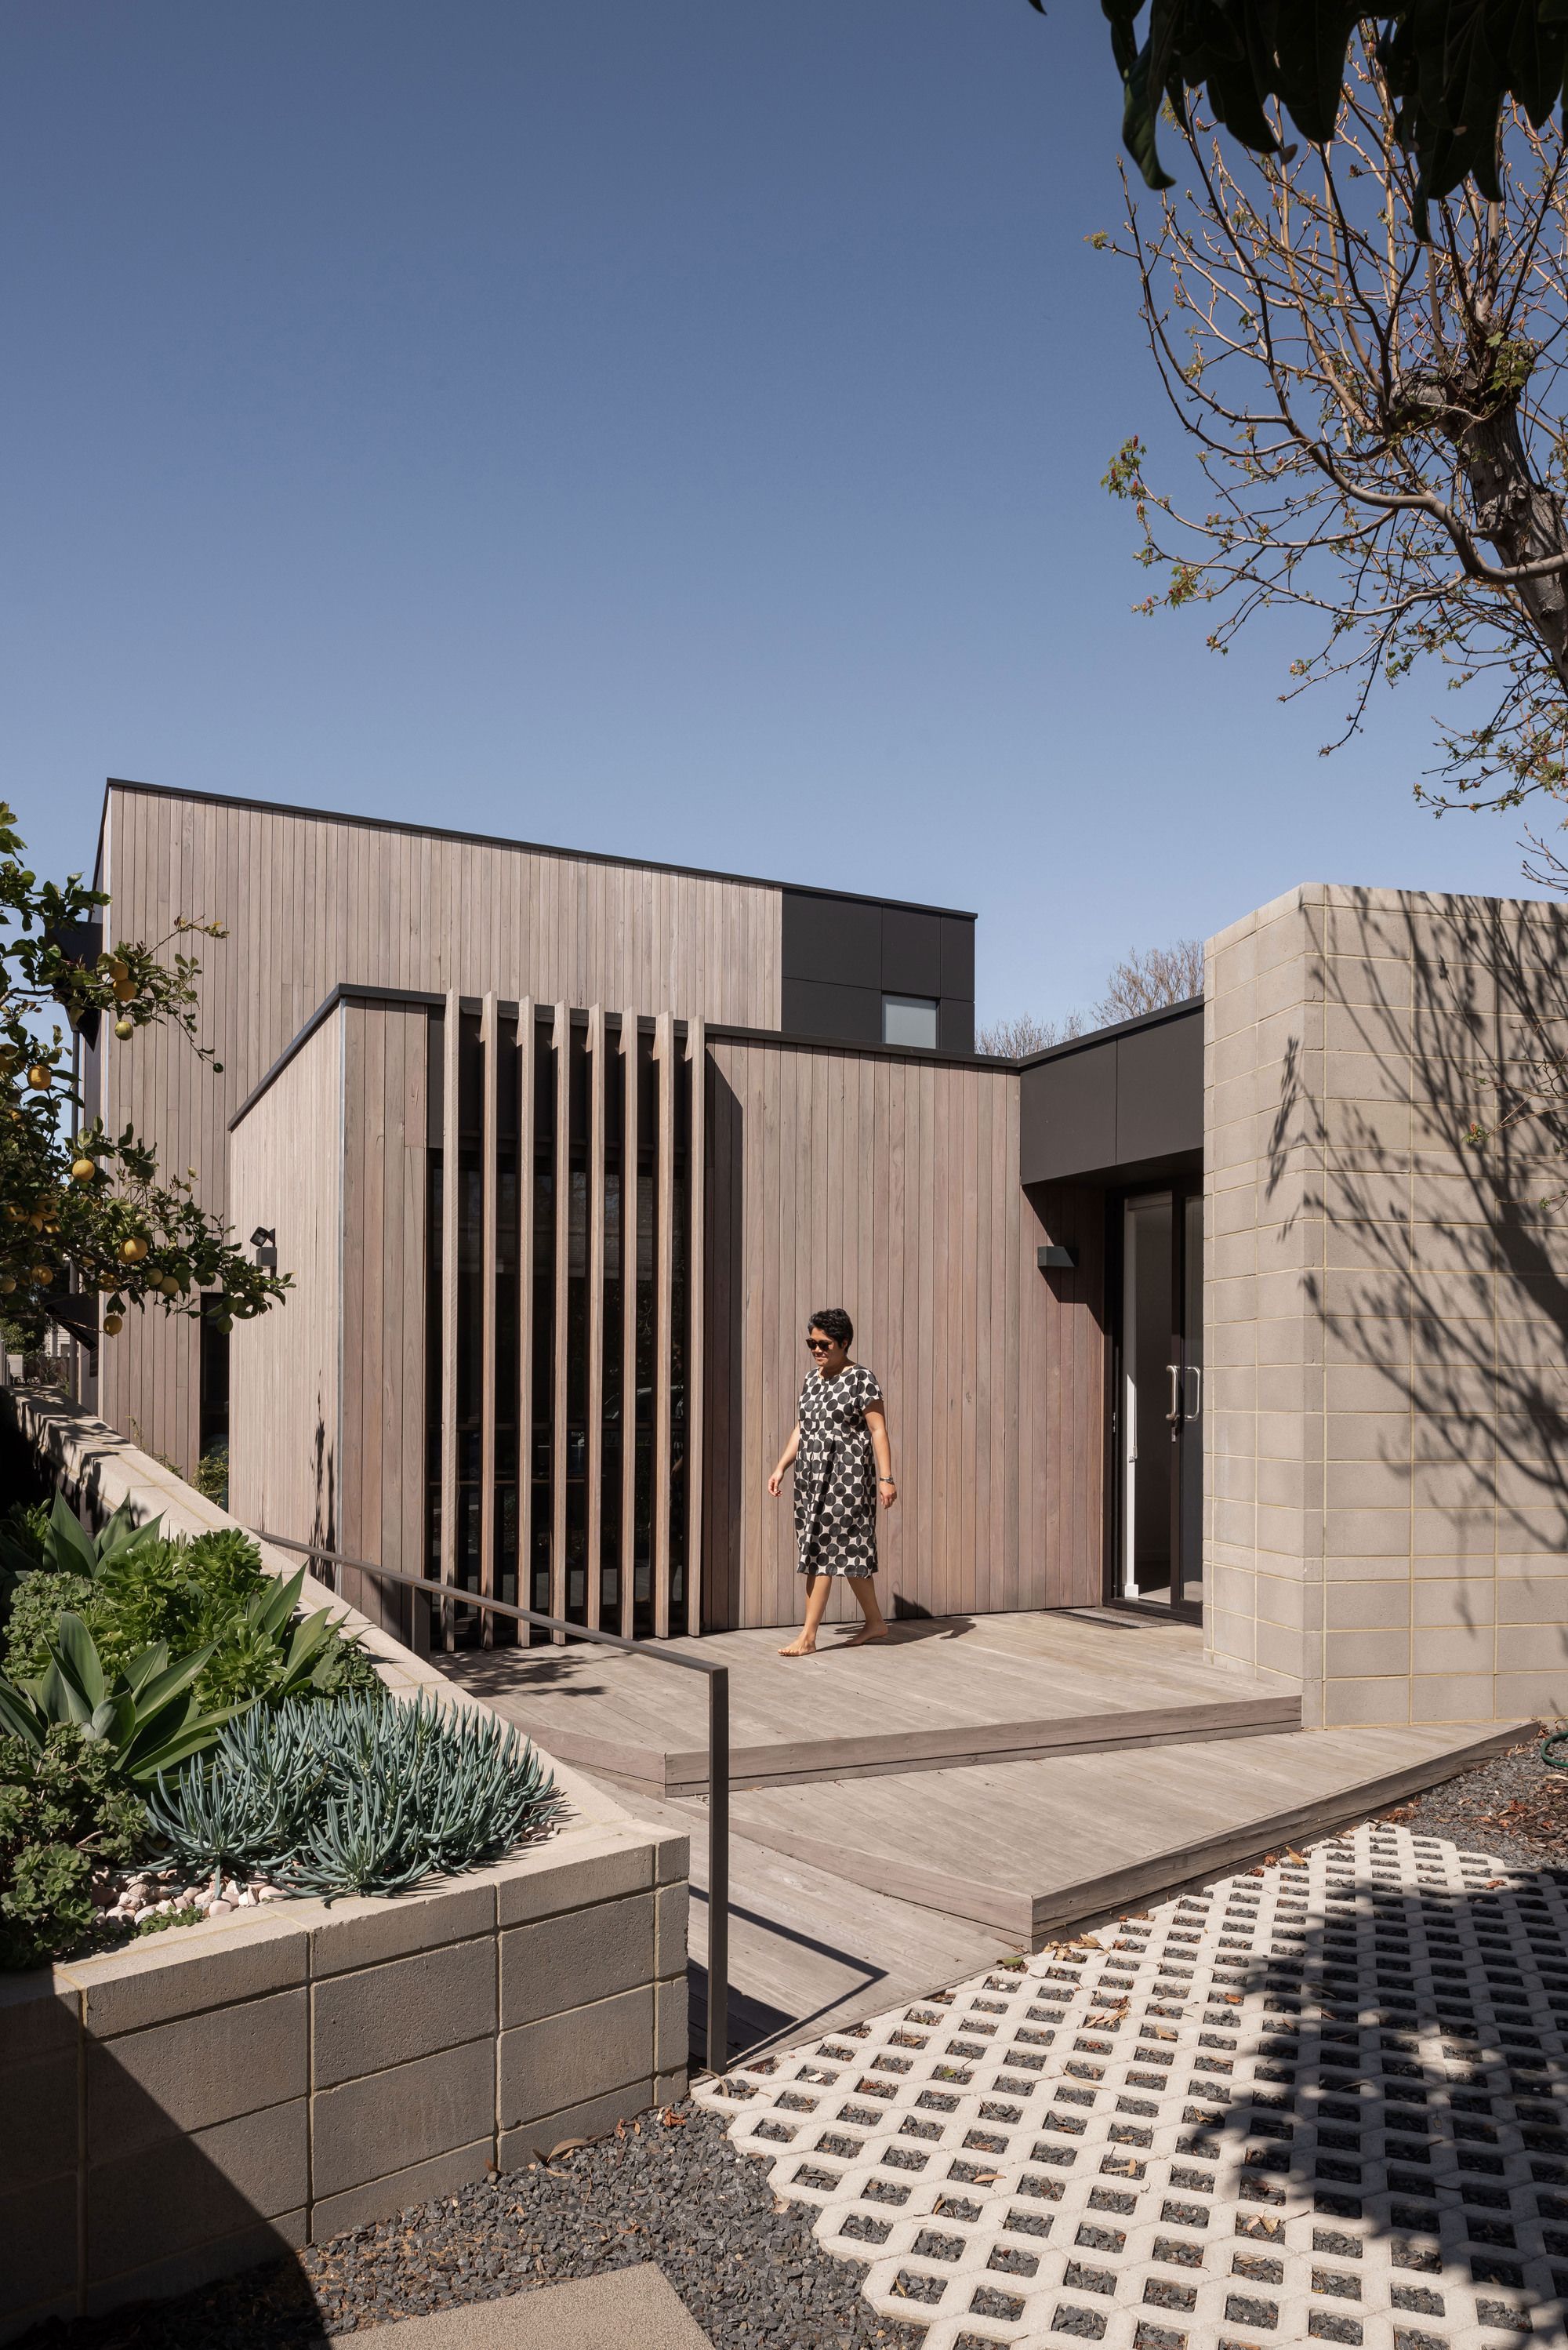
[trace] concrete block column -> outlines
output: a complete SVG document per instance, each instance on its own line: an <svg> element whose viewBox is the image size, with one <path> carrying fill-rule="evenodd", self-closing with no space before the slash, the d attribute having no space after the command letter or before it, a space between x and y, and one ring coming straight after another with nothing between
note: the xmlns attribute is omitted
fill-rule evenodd
<svg viewBox="0 0 1568 2350"><path fill-rule="evenodd" d="M1301 1690L1308 1725L1503 1719L1568 1709L1568 1215L1561 1200L1563 1117L1528 1106L1568 1041L1565 916L1554 906L1312 885L1250 915L1209 942L1206 985L1206 1562L1210 1655Z"/></svg>

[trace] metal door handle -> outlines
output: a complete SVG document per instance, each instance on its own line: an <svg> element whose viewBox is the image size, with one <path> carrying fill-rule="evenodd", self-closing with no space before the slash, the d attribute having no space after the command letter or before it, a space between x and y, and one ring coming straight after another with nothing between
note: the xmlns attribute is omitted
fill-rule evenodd
<svg viewBox="0 0 1568 2350"><path fill-rule="evenodd" d="M1190 1365L1186 1367L1186 1375L1194 1382L1191 1403L1187 1406L1185 1417L1189 1419L1195 1419L1199 1416L1201 1409L1202 1368L1201 1365Z"/></svg>
<svg viewBox="0 0 1568 2350"><path fill-rule="evenodd" d="M1167 1366L1171 1383L1170 1391L1170 1403L1167 1417L1173 1429L1177 1426L1181 1415L1180 1385L1181 1367L1173 1363Z"/></svg>

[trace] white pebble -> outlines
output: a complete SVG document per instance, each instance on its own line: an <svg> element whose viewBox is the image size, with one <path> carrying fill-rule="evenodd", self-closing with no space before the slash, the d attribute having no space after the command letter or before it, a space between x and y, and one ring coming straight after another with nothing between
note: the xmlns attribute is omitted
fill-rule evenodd
<svg viewBox="0 0 1568 2350"><path fill-rule="evenodd" d="M256 1906L257 1898L256 1895L248 1887L239 1895L237 1906L241 1908Z"/></svg>
<svg viewBox="0 0 1568 2350"><path fill-rule="evenodd" d="M264 1884L257 1889L255 1897L258 1903L275 1901L284 1898L279 1888L270 1884Z"/></svg>
<svg viewBox="0 0 1568 2350"><path fill-rule="evenodd" d="M206 1912L209 1917L225 1916L231 1914L235 1905L224 1898L220 1898L210 1902Z"/></svg>
<svg viewBox="0 0 1568 2350"><path fill-rule="evenodd" d="M172 1914L175 1905L171 1898L162 1898L153 1905L153 1914L165 1916Z"/></svg>
<svg viewBox="0 0 1568 2350"><path fill-rule="evenodd" d="M139 1925L156 1914L154 1907L149 1904L137 1908L132 1914L132 1922Z"/></svg>

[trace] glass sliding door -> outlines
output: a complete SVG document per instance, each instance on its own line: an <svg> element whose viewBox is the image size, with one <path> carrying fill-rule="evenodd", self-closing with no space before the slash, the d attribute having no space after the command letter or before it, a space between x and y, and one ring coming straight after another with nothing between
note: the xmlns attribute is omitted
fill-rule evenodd
<svg viewBox="0 0 1568 2350"><path fill-rule="evenodd" d="M1121 1296L1116 1407L1118 1479L1115 1595L1124 1599L1197 1609L1202 1598L1202 1200L1197 1192L1174 1188L1131 1196L1121 1206Z"/></svg>

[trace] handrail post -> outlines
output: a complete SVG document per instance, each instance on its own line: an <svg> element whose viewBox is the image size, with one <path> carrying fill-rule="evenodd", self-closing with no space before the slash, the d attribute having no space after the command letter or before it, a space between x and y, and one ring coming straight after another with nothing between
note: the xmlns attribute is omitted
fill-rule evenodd
<svg viewBox="0 0 1568 2350"><path fill-rule="evenodd" d="M722 2076L728 2064L731 1755L728 1669L654 1641L638 1640L552 1616L437 1578L413 1575L259 1528L250 1528L256 1539L304 1556L313 1565L318 1559L377 1576L415 1593L415 1611L422 1605L428 1609L432 1639L454 1603L550 1631L563 1640L607 1646L654 1663L706 1674L709 1681L709 1938L707 2054L710 2070Z"/></svg>
<svg viewBox="0 0 1568 2350"><path fill-rule="evenodd" d="M709 1681L709 1917L707 2057L709 2071L722 2077L728 2070L730 1752L728 1668L719 1668L711 1671Z"/></svg>

